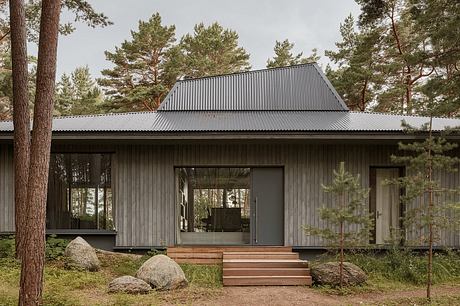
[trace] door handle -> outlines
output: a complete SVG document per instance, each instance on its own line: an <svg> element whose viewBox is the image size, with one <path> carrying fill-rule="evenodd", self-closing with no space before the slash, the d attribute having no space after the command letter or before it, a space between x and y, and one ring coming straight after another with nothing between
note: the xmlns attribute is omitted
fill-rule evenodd
<svg viewBox="0 0 460 306"><path fill-rule="evenodd" d="M254 208L255 206L255 213L254 211L255 216L254 220L255 224L255 231L254 236L255 244L259 243L258 242L257 235L258 237L258 200L257 202L258 198L256 195L254 202L255 202Z"/></svg>

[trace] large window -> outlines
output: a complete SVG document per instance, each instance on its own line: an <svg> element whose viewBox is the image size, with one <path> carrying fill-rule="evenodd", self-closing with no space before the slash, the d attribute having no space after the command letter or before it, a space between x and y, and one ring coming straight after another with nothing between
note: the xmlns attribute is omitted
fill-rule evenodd
<svg viewBox="0 0 460 306"><path fill-rule="evenodd" d="M47 210L47 229L89 229L110 230L114 229L113 220L112 192L111 187L111 154L51 154L49 180Z"/></svg>
<svg viewBox="0 0 460 306"><path fill-rule="evenodd" d="M250 168L203 168L176 168L176 175L178 182L178 192L177 196L179 215L180 243L185 244L246 244L250 242Z"/></svg>

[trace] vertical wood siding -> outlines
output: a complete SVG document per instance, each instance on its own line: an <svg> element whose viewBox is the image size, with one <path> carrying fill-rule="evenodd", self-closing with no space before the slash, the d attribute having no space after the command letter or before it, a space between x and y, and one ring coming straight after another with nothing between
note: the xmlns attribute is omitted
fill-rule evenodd
<svg viewBox="0 0 460 306"><path fill-rule="evenodd" d="M14 230L14 186L13 179L14 181L13 161L13 157L12 146L0 144L0 232L13 232Z"/></svg>
<svg viewBox="0 0 460 306"><path fill-rule="evenodd" d="M174 244L176 232L175 189L174 166L283 166L285 173L285 243L294 246L320 246L325 244L317 237L306 236L301 227L308 224L316 226L331 226L319 218L318 209L324 205L333 205L331 197L322 191L321 184L330 184L332 180L332 172L341 161L345 161L347 170L355 174L360 174L362 186L369 187L369 167L374 166L391 166L390 156L398 152L396 145L313 145L309 144L269 145L262 144L252 145L200 145L150 146L126 146L117 148L115 190L116 215L118 235L117 246L158 246ZM460 246L459 231L443 232L443 245ZM459 186L460 173L442 173L442 182L451 187Z"/></svg>
<svg viewBox="0 0 460 306"><path fill-rule="evenodd" d="M367 145L293 144L225 144L193 144L188 145L149 145L93 146L75 146L55 147L53 151L66 152L98 152L107 151L114 152L112 161L115 225L118 233L116 240L117 246L136 247L168 246L175 243L176 231L175 184L174 167L181 166L284 166L285 182L285 243L294 246L319 246L324 245L319 238L305 235L301 227L308 224L316 226L331 226L319 218L318 209L324 205L333 205L331 198L322 191L321 184L330 184L332 180L332 170L336 168L340 161L345 161L347 169L353 173L361 175L361 182L364 187L369 187L369 167L374 166L391 166L390 155L398 152L396 145ZM0 145L0 232L14 231L13 178L13 158L11 146ZM460 247L460 229L442 232L442 245ZM437 173L445 187L458 187L460 183L460 171L453 173ZM420 200L413 205L422 205Z"/></svg>

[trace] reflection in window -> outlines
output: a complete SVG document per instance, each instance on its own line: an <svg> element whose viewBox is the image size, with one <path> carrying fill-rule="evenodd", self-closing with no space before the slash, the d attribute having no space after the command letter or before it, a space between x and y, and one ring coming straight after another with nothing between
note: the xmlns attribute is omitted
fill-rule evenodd
<svg viewBox="0 0 460 306"><path fill-rule="evenodd" d="M210 243L231 244L239 244L250 243L250 199L249 195L250 189L250 168L177 168L176 172L178 181L178 197L180 217L179 223L181 234L181 244L206 244Z"/></svg>
<svg viewBox="0 0 460 306"><path fill-rule="evenodd" d="M114 229L113 220L112 201L111 178L111 154L51 154L48 192L47 215L47 229L105 229L110 230Z"/></svg>

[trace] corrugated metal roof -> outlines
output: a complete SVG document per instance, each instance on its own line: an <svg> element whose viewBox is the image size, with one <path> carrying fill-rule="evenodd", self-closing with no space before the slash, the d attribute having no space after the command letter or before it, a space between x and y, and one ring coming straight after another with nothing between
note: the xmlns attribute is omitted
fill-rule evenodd
<svg viewBox="0 0 460 306"><path fill-rule="evenodd" d="M332 111L327 112L321 111L255 111L225 112L158 112L153 127L153 131L170 132L218 132L223 131L227 132L236 131L287 131L311 132L318 131L336 131L340 132L353 131L402 131L401 124L402 120L416 127L420 127L425 123L429 123L429 118L425 117L394 115L375 113ZM439 131L449 127L460 126L460 119L435 118L433 122L433 130Z"/></svg>
<svg viewBox="0 0 460 306"><path fill-rule="evenodd" d="M82 116L56 118L53 122L53 131L58 132L151 132L155 133L176 132L307 132L402 132L401 124L402 120L414 126L419 127L430 120L426 117L409 116L374 113L331 111L243 111L236 112L227 111L171 111L167 112L151 112ZM460 119L434 118L433 127L434 131L440 131L447 127L460 127ZM0 131L7 132L13 130L12 122L0 122Z"/></svg>
<svg viewBox="0 0 460 306"><path fill-rule="evenodd" d="M268 69L178 81L159 107L159 111L213 111L217 110L224 111L259 110L316 110L341 111L349 110L333 87L316 64L306 64L287 67Z"/></svg>

